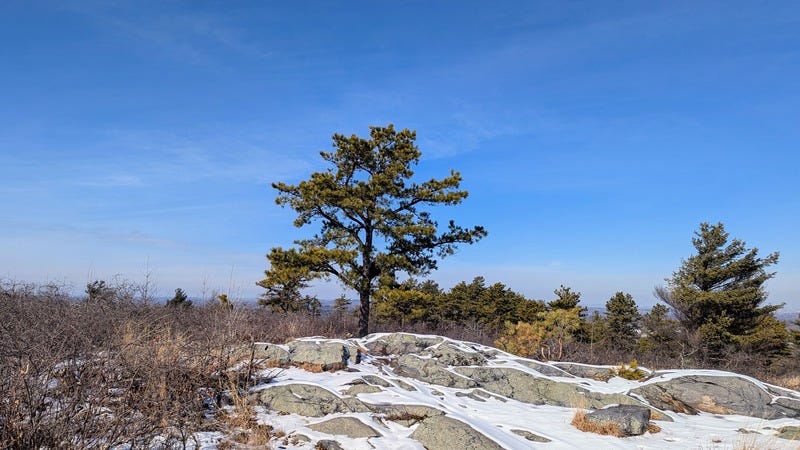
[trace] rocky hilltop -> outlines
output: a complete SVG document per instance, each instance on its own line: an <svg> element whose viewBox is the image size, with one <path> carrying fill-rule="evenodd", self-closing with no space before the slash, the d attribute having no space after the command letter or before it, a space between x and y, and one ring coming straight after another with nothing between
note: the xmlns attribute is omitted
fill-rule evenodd
<svg viewBox="0 0 800 450"><path fill-rule="evenodd" d="M361 339L344 340L307 337L284 344L259 343L247 352L267 366L265 374L278 374L267 383L256 385L248 393L251 402L257 406L258 421L283 432L273 440L274 447L292 449L417 449L440 450L462 449L589 448L597 449L752 448L800 449L800 393L764 383L749 377L722 371L681 370L657 371L636 382L614 376L613 368L572 363L545 363L509 354L491 347L434 336L397 333L371 335Z"/></svg>

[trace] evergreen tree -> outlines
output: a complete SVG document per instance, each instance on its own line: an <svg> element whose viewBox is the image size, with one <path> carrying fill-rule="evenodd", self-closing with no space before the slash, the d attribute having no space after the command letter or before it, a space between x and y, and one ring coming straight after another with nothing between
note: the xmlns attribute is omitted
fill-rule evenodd
<svg viewBox="0 0 800 450"><path fill-rule="evenodd" d="M554 290L554 294L556 295L556 299L548 303L548 306L552 309L560 309L569 310L578 307L580 301L581 293L572 291L570 287L566 287L562 284L559 289ZM580 317L584 317L586 309L585 307L579 307Z"/></svg>
<svg viewBox="0 0 800 450"><path fill-rule="evenodd" d="M543 360L561 360L565 354L566 347L575 340L575 335L582 327L584 322L581 316L583 309L579 307L569 309L554 309L551 311L540 313L540 320L534 324L540 326L546 330L545 339L540 350Z"/></svg>
<svg viewBox="0 0 800 450"><path fill-rule="evenodd" d="M423 321L429 317L429 310L434 299L432 294L423 290L419 284L413 279L409 279L401 283L390 283L384 282L382 286L377 289L374 295L374 312L377 322L399 322L402 327L410 323Z"/></svg>
<svg viewBox="0 0 800 450"><path fill-rule="evenodd" d="M642 316L641 321L642 334L637 344L638 351L651 354L656 361L662 358L670 359L677 355L678 330L680 326L679 322L671 318L669 312L669 308L664 305L659 303L654 306L650 311Z"/></svg>
<svg viewBox="0 0 800 450"><path fill-rule="evenodd" d="M321 316L322 312L322 305L318 298L314 296L306 296L305 298L307 302L304 306L304 310L308 312L311 316L317 317Z"/></svg>
<svg viewBox="0 0 800 450"><path fill-rule="evenodd" d="M635 343L638 336L639 322L641 317L634 300L630 294L618 292L608 300L605 306L606 310L606 322L612 343L617 347L623 349L631 349Z"/></svg>
<svg viewBox="0 0 800 450"><path fill-rule="evenodd" d="M281 313L304 311L314 313L314 309L319 310L319 302L316 297L304 295L301 291L307 288L310 276L305 268L290 268L280 271L268 271L266 278L257 284L265 288L266 292L261 294L258 301L259 306L269 307L274 312L283 312Z"/></svg>
<svg viewBox="0 0 800 450"><path fill-rule="evenodd" d="M333 305L333 311L334 315L341 317L347 314L350 311L351 301L343 294L336 298Z"/></svg>
<svg viewBox="0 0 800 450"><path fill-rule="evenodd" d="M777 263L779 255L776 251L760 259L757 249L747 249L743 240L730 239L721 222L715 225L703 222L691 242L698 252L682 262L681 266L668 281L667 287L657 287L656 295L673 309L686 334L685 340L698 339L708 356L713 359L720 358L727 349L758 349L770 355L781 353L787 343L776 343L776 336L787 333L784 326L782 333L773 313L783 305L763 305L767 298L763 284L776 274L765 269Z"/></svg>
<svg viewBox="0 0 800 450"><path fill-rule="evenodd" d="M444 295L440 302L436 305L436 315L443 320L459 323L464 323L479 316L479 304L486 289L485 280L483 276L477 276L469 283L462 281L452 287L448 293Z"/></svg>
<svg viewBox="0 0 800 450"><path fill-rule="evenodd" d="M527 322L534 322L539 316L539 314L545 312L548 308L543 300L528 299L523 296L518 294L519 295L514 314L514 316L508 316L505 320Z"/></svg>
<svg viewBox="0 0 800 450"><path fill-rule="evenodd" d="M566 349L574 340L573 334L581 327L580 309L576 307L571 309L555 309L539 313L536 321L532 323L506 321L504 331L495 343L500 349L523 356L538 358L545 360L560 360L565 354Z"/></svg>
<svg viewBox="0 0 800 450"><path fill-rule="evenodd" d="M169 300L167 301L166 306L169 307L189 307L192 305L192 301L188 299L188 295L180 288L175 289L175 295Z"/></svg>
<svg viewBox="0 0 800 450"><path fill-rule="evenodd" d="M446 231L439 233L438 225L421 206L457 205L469 195L459 188L461 176L453 170L448 177L418 183L411 181L414 166L419 162L421 153L415 144L416 134L408 129L397 132L391 124L386 127L370 127L370 139L335 134L333 138L334 152L321 152L322 158L333 166L326 171L313 173L309 179L296 185L275 182L273 186L279 193L276 202L297 211L296 226L319 225L319 232L309 239L295 241L296 247L291 249L273 248L268 256L271 265L260 285L268 290L274 281L280 282L281 277L272 277L273 273L302 270L302 277L307 280L322 277L335 277L344 285L358 293L360 302L359 335L364 337L368 332L371 300L380 276L394 277L399 272L414 276L428 273L437 268L437 258L452 254L459 243L473 244L487 234L483 227L463 228L450 221Z"/></svg>
<svg viewBox="0 0 800 450"><path fill-rule="evenodd" d="M664 345L678 338L678 329L680 325L677 321L671 318L669 312L669 308L662 304L656 304L650 311L643 315L641 319L642 331L642 337L650 340L658 345Z"/></svg>
<svg viewBox="0 0 800 450"><path fill-rule="evenodd" d="M518 293L501 283L496 283L484 290L479 300L478 307L478 321L492 330L500 329L506 321L515 322L536 320L539 313L547 310L542 302L531 301L525 298L522 294Z"/></svg>

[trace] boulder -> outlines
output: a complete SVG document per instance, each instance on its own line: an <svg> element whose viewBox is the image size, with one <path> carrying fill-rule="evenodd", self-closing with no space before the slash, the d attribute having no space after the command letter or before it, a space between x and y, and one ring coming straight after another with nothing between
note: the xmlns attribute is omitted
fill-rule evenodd
<svg viewBox="0 0 800 450"><path fill-rule="evenodd" d="M647 407L634 405L617 405L587 413L584 418L587 422L595 424L600 427L606 426L610 424L619 428L620 433L625 436L634 436L644 434L648 429L648 423L650 419L650 411Z"/></svg>
<svg viewBox="0 0 800 450"><path fill-rule="evenodd" d="M308 428L318 432L333 435L343 435L352 438L362 438L377 437L382 436L376 430L355 417L338 417L328 420L308 425Z"/></svg>
<svg viewBox="0 0 800 450"><path fill-rule="evenodd" d="M289 436L290 440L294 440L298 442L311 442L311 438L303 434L295 433Z"/></svg>
<svg viewBox="0 0 800 450"><path fill-rule="evenodd" d="M354 412L368 412L369 410L363 403L354 398L344 399L340 398L335 394L318 386L306 384L289 384L265 389L256 393L256 401L267 408L284 413L292 413L309 417L321 417L328 414Z"/></svg>
<svg viewBox="0 0 800 450"><path fill-rule="evenodd" d="M353 344L345 344L338 342L320 342L309 340L296 340L288 343L290 360L292 364L300 366L306 365L317 367L321 370L334 370L346 368L349 363L355 363L360 362L360 352Z"/></svg>
<svg viewBox="0 0 800 450"><path fill-rule="evenodd" d="M437 345L445 340L440 337L424 337L410 334L400 333L393 333L378 338L369 342L365 346L371 354L376 356L401 355L412 353L418 353L422 350L434 345Z"/></svg>
<svg viewBox="0 0 800 450"><path fill-rule="evenodd" d="M277 345L269 343L253 343L253 355L255 359L265 359L270 365L281 366L288 364L289 360L289 352Z"/></svg>
<svg viewBox="0 0 800 450"><path fill-rule="evenodd" d="M315 450L344 450L340 443L334 440L325 439L317 442L316 447L315 445Z"/></svg>
<svg viewBox="0 0 800 450"><path fill-rule="evenodd" d="M775 419L785 417L799 417L795 404L790 398L783 403L773 404L773 397L761 387L745 378L733 376L695 375L687 375L664 381L648 383L629 392L641 396L656 408L694 415L699 411L715 414L736 414L765 419Z"/></svg>
<svg viewBox="0 0 800 450"><path fill-rule="evenodd" d="M472 450L503 450L503 448L485 435L479 432L467 424L458 420L444 416L433 416L422 421L410 436L410 438L418 441L424 445L427 450L451 450L455 449Z"/></svg>

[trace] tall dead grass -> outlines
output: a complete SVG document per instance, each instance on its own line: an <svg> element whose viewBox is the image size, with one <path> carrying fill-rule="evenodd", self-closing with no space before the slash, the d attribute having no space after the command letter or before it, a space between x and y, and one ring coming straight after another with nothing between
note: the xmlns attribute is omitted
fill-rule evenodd
<svg viewBox="0 0 800 450"><path fill-rule="evenodd" d="M70 298L61 286L44 286L0 280L0 393L0 448L19 449L42 448L105 448L126 444L134 448L146 447L154 443L171 448L188 447L197 431L228 429L229 424L208 413L218 410L220 402L234 392L242 402L242 414L252 426L252 405L246 404L246 391L259 368L234 350L255 341L286 341L282 320L291 321L298 336L312 330L343 334L336 325L311 317L281 317L257 308L222 309L212 305L188 308L169 308L131 297L130 291L104 291L104 296L90 300ZM267 433L256 425L259 437L260 442Z"/></svg>
<svg viewBox="0 0 800 450"><path fill-rule="evenodd" d="M586 410L578 409L575 413L572 419L571 424L581 431L586 432L590 432L603 435L609 435L617 437L626 437L622 430L618 424L609 422L597 422L586 419Z"/></svg>

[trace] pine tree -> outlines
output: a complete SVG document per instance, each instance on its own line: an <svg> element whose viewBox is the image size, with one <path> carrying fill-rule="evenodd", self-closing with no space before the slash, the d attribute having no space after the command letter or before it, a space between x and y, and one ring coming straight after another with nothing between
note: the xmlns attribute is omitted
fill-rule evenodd
<svg viewBox="0 0 800 450"><path fill-rule="evenodd" d="M268 271L266 278L256 284L265 288L266 292L261 294L258 301L259 306L269 307L271 311L285 313L303 311L314 313L315 309L319 311L319 302L316 297L305 295L301 292L308 286L308 281L311 277L305 268L289 268L279 271Z"/></svg>
<svg viewBox="0 0 800 450"><path fill-rule="evenodd" d="M561 284L559 289L554 290L554 294L556 295L556 299L548 303L548 306L552 309L560 309L569 310L578 307L580 301L581 293L579 292L572 291L570 287L566 287ZM585 307L579 307L580 317L584 317L586 311Z"/></svg>
<svg viewBox="0 0 800 450"><path fill-rule="evenodd" d="M295 247L287 250L279 247L271 249L269 256L270 268L259 285L268 289L275 283L281 283L281 273L299 271L300 278L306 281L323 277L336 277L344 286L358 293L360 303L359 336L368 334L371 299L382 275L393 279L398 272L413 276L424 275L437 268L437 259L454 253L457 245L474 243L487 234L483 227L462 228L450 220L444 232L422 206L453 205L461 203L469 193L459 189L462 176L453 170L448 177L417 183L412 181L413 168L419 161L421 153L415 144L416 133L407 129L396 131L392 125L385 127L370 127L369 139L337 134L333 136L334 152L321 152L322 158L332 166L327 171L312 173L310 178L295 185L275 182L272 186L279 192L276 203L296 210L295 226L318 225L318 232L308 239L295 241Z"/></svg>
<svg viewBox="0 0 800 450"><path fill-rule="evenodd" d="M611 340L616 347L623 349L631 349L638 337L639 323L641 317L634 300L630 294L618 292L606 302L606 319Z"/></svg>
<svg viewBox="0 0 800 450"><path fill-rule="evenodd" d="M653 359L657 361L662 358L670 359L677 355L678 330L680 326L679 322L671 318L669 312L669 308L660 303L655 305L650 311L642 316L641 321L641 336L637 344L637 351L651 354Z"/></svg>
<svg viewBox="0 0 800 450"><path fill-rule="evenodd" d="M437 302L435 314L442 320L458 323L464 323L479 316L480 303L483 295L487 288L485 279L481 276L477 276L469 283L462 281L454 286Z"/></svg>
<svg viewBox="0 0 800 450"><path fill-rule="evenodd" d="M379 322L397 322L402 326L412 323L424 321L429 315L429 310L434 299L430 293L423 290L416 280L409 279L401 283L391 282L385 282L376 291L374 295L374 311L375 319Z"/></svg>
<svg viewBox="0 0 800 450"><path fill-rule="evenodd" d="M686 334L685 340L698 338L708 357L713 359L720 358L727 349L757 349L770 355L782 352L786 344L776 342L776 336L781 334L773 313L783 305L762 305L768 297L763 284L776 274L765 269L777 263L779 255L776 251L760 259L757 248L747 249L743 240L730 239L721 222L715 225L703 222L691 242L698 252L682 262L681 266L673 275L666 288L660 287L656 289L656 295L673 309Z"/></svg>
<svg viewBox="0 0 800 450"><path fill-rule="evenodd" d="M580 311L578 307L570 309L555 309L539 313L536 321L532 323L506 321L504 329L500 337L495 343L500 349L523 356L539 358L543 360L560 360L564 355L568 347L574 340L573 334L581 327L581 320L579 316Z"/></svg>
<svg viewBox="0 0 800 450"><path fill-rule="evenodd" d="M188 299L188 295L180 288L175 289L175 295L171 299L167 301L166 306L169 307L189 307L192 305L192 301Z"/></svg>
<svg viewBox="0 0 800 450"><path fill-rule="evenodd" d="M350 311L351 301L343 294L336 298L333 305L333 314L339 317L346 315Z"/></svg>

